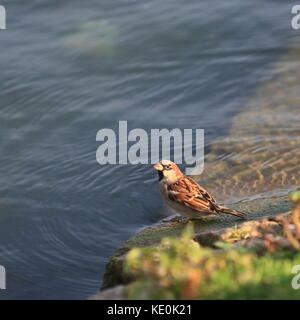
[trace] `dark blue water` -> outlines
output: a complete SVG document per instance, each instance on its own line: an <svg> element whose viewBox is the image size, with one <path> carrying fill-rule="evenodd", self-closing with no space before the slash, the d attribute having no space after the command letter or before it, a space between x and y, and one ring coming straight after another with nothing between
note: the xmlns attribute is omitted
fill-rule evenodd
<svg viewBox="0 0 300 320"><path fill-rule="evenodd" d="M7 10L8 30L0 31L0 232L0 263L7 269L7 291L0 291L1 299L84 299L95 293L100 286L105 264L116 248L140 228L158 221L165 212L156 187L157 178L150 165L115 165L100 166L96 161L96 132L102 128L117 129L119 120L128 120L129 128L204 128L207 149L215 138L226 134L234 114L241 111L255 88L272 73L272 65L287 50L287 43L293 32L290 27L291 5L283 1L252 0L247 4L244 0L212 1L154 0L150 1L124 0L51 1L47 0L1 0Z"/></svg>

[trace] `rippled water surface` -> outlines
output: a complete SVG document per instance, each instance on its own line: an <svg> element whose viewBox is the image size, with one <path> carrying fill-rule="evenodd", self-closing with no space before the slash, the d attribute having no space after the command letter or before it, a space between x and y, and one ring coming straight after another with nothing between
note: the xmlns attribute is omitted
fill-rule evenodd
<svg viewBox="0 0 300 320"><path fill-rule="evenodd" d="M95 293L100 286L105 264L112 253L120 244L139 229L159 220L165 212L156 187L156 176L149 165L119 165L99 166L95 157L98 145L95 138L98 130L102 128L117 129L119 120L128 120L129 128L204 128L207 150L213 145L215 139L228 134L234 114L241 112L257 86L271 75L273 64L286 52L288 40L292 36L290 6L283 1L253 0L247 3L243 0L213 1L155 0L151 1L121 0L52 1L48 0L2 1L8 12L8 30L0 31L0 147L0 262L7 270L7 291L0 291L0 299L84 299Z"/></svg>

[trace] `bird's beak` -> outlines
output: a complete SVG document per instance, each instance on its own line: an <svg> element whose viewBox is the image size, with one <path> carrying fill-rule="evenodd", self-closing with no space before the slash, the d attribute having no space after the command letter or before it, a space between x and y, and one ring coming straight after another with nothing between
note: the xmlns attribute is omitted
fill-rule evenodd
<svg viewBox="0 0 300 320"><path fill-rule="evenodd" d="M154 168L154 169L158 171L163 171L163 166L159 163L158 163L152 167Z"/></svg>

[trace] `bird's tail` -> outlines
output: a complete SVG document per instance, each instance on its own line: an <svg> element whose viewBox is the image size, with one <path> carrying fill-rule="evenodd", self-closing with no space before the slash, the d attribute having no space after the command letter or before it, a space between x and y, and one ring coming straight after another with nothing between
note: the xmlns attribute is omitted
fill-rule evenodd
<svg viewBox="0 0 300 320"><path fill-rule="evenodd" d="M233 215L243 219L246 219L246 214L236 210L231 209L221 206L219 208L219 212L222 213Z"/></svg>

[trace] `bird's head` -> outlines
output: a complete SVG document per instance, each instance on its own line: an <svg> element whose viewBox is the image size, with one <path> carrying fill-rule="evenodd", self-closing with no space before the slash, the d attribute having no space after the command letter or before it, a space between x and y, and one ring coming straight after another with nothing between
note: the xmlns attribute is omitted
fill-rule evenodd
<svg viewBox="0 0 300 320"><path fill-rule="evenodd" d="M154 169L158 171L159 177L159 181L163 180L168 184L172 184L178 181L183 175L183 174L175 163L169 160L161 160L161 161L154 165Z"/></svg>

